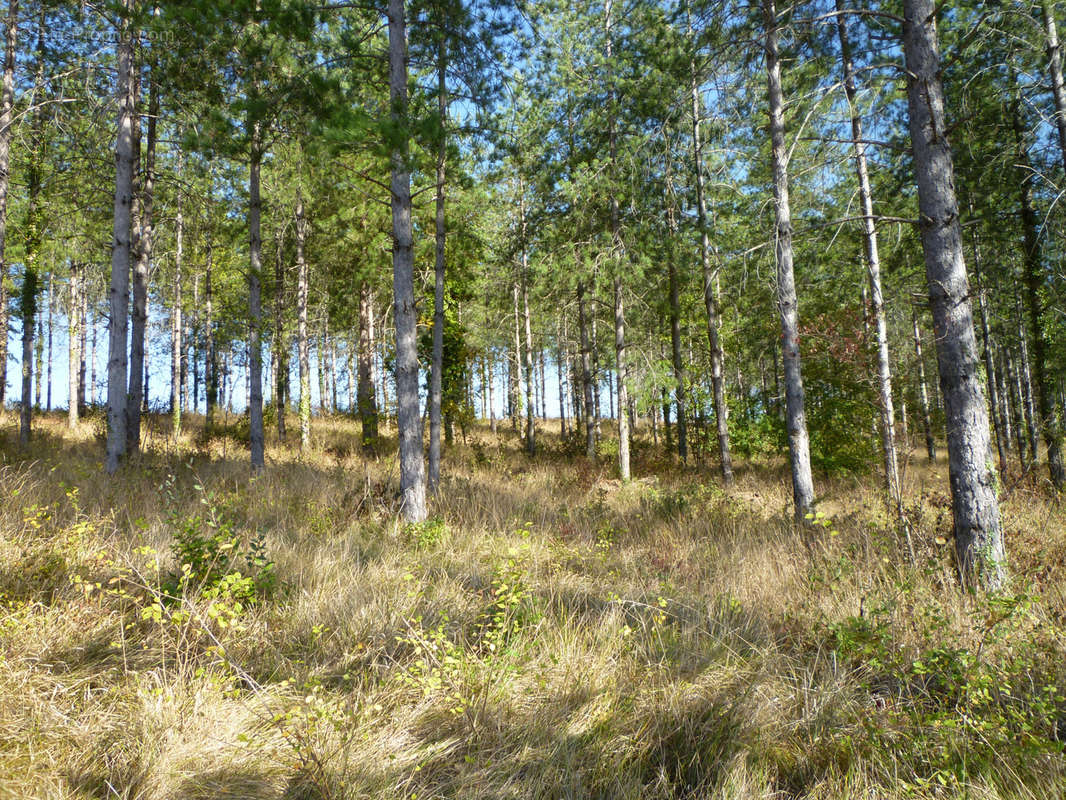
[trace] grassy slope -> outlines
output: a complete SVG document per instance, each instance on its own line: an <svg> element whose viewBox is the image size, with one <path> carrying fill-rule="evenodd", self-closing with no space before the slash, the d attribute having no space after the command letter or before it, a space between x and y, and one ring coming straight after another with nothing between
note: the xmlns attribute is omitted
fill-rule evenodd
<svg viewBox="0 0 1066 800"><path fill-rule="evenodd" d="M936 542L951 526L944 471L910 464L907 479L915 558L884 522L874 478L820 481L828 523L807 540L785 524L788 479L780 464L743 466L734 492L722 493L709 470L682 470L638 448L634 483L621 487L606 468L550 453L529 461L512 440L478 429L470 445L450 449L438 512L444 524L404 530L392 513L395 459L362 460L355 423L337 419L315 426L321 447L305 460L274 445L264 478L249 484L244 452L232 441L168 443L163 421L151 421L148 451L108 482L90 424L69 435L58 417L44 420L29 462L8 442L2 444L0 537L0 798L294 798L1051 797L1066 796L1064 665L1066 517L1033 478L1011 487L1004 505L1016 597L988 601L959 595L947 543ZM225 520L244 540L262 534L280 586L247 609L190 589L154 607L170 570L172 533L189 520Z"/></svg>

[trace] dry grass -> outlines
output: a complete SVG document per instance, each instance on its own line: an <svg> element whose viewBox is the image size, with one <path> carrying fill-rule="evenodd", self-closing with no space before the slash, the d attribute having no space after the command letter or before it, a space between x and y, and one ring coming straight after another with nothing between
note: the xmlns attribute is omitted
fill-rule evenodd
<svg viewBox="0 0 1066 800"><path fill-rule="evenodd" d="M435 510L443 524L407 529L395 522L396 458L363 459L354 422L340 418L316 424L317 448L308 459L273 442L265 476L251 483L240 442L228 438L167 440L165 420L152 419L147 449L109 481L90 422L71 434L57 417L43 420L32 454L3 442L0 473L0 797L5 798L661 798L1040 798L1066 795L1066 701L1045 686L1063 687L1066 610L1066 515L1033 476L1008 485L1003 508L1018 600L961 596L949 557L946 470L910 463L906 477L915 559L886 520L873 477L819 481L829 525L810 537L787 524L788 481L782 464L742 464L734 491L720 490L710 468L683 470L638 447L634 483L612 481L609 467L563 456L557 440L545 435L547 453L529 461L507 433L496 439L483 429L447 452L447 472ZM227 519L246 540L262 534L280 584L271 596L245 608L191 591L150 613L173 562L169 549L177 523L212 513Z"/></svg>

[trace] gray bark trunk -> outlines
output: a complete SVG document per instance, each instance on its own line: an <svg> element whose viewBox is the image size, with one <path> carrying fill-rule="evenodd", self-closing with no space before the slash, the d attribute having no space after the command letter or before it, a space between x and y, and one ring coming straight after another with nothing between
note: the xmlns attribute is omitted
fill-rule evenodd
<svg viewBox="0 0 1066 800"><path fill-rule="evenodd" d="M208 432L213 429L218 402L218 371L213 322L213 242L210 226L207 232L207 250L205 270L205 373L206 384L205 399L205 425Z"/></svg>
<svg viewBox="0 0 1066 800"><path fill-rule="evenodd" d="M519 199L521 249L521 290L525 336L524 341L523 358L526 383L526 424L525 428L526 450L529 455L534 455L536 450L534 370L532 360L532 342L530 313L528 297L528 262L526 246L526 226L524 196L524 188L520 181L519 190L522 195Z"/></svg>
<svg viewBox="0 0 1066 800"><path fill-rule="evenodd" d="M368 284L364 282L360 288L358 363L358 395L357 404L361 423L363 447L372 450L377 446L377 438L378 416L372 371L372 363L374 347L374 325L372 292Z"/></svg>
<svg viewBox="0 0 1066 800"><path fill-rule="evenodd" d="M0 410L4 407L6 400L7 368L8 353L9 301L7 290L9 271L5 253L7 221L7 210L10 179L10 145L12 129L18 22L18 0L10 0L5 27L5 53L2 86L0 90Z"/></svg>
<svg viewBox="0 0 1066 800"><path fill-rule="evenodd" d="M179 189L177 201L177 210L175 220L175 235L176 239L174 284L172 290L171 335L171 394L170 398L173 436L175 440L181 435L182 419L182 398L181 394L183 339L183 301L182 294L184 243L184 220L182 208L182 195Z"/></svg>
<svg viewBox="0 0 1066 800"><path fill-rule="evenodd" d="M438 113L440 118L441 130L436 162L435 217L434 319L433 323L430 400L429 416L430 420L430 432L428 462L428 491L435 493L439 484L441 453L441 419L443 352L443 331L445 322L444 299L446 230L445 225L445 183L446 137L445 130L447 109L445 59L444 45L442 41L438 54Z"/></svg>
<svg viewBox="0 0 1066 800"><path fill-rule="evenodd" d="M885 483L889 501L897 516L902 516L902 505L895 439L895 425L887 324L881 280L878 242L861 118L855 105L856 93L855 74L847 28L847 20L843 0L836 0L838 34L844 71L844 83L851 116L852 142L855 154L856 171L863 211L863 226L872 313L877 335L877 367L880 408L882 449L885 472Z"/></svg>
<svg viewBox="0 0 1066 800"><path fill-rule="evenodd" d="M129 305L131 210L133 195L133 179L134 157L132 135L134 111L133 49L131 24L125 18L121 24L118 49L117 95L119 103L115 157L116 166L109 308L110 313L107 405L108 435L105 466L109 474L116 473L121 458L126 455L127 391L127 344ZM132 13L132 0L123 0L124 14Z"/></svg>
<svg viewBox="0 0 1066 800"><path fill-rule="evenodd" d="M997 451L1000 475L1005 477L1007 468L1006 451L1006 438L1004 434L1004 418L1000 413L1000 406L993 347L989 328L985 286L981 274L981 256L976 229L972 233L972 248L975 277L978 287L977 293L981 327L983 356L986 372L986 380L993 428Z"/></svg>
<svg viewBox="0 0 1066 800"><path fill-rule="evenodd" d="M420 522L427 517L425 474L421 416L419 412L419 374L417 352L417 312L414 296L413 240L410 177L408 162L409 140L407 132L407 84L405 14L404 0L388 0L390 98L392 123L403 131L391 152L391 197L393 232L393 271L396 342L396 363L395 370L401 487L404 518L410 523Z"/></svg>
<svg viewBox="0 0 1066 800"><path fill-rule="evenodd" d="M1052 384L1049 363L1050 347L1043 322L1044 312L1041 290L1046 281L1038 235L1039 222L1032 201L1030 181L1033 175L1025 142L1019 100L1015 98L1011 111L1017 149L1017 173L1024 241L1024 276L1026 307L1032 338L1032 367L1035 374L1036 422L1046 446L1049 474L1056 489L1061 491L1066 483L1066 472L1062 455L1063 437ZM1049 39L1056 33L1051 9L1044 6L1050 32ZM1061 65L1056 79L1061 82ZM1062 112L1056 96L1057 112ZM1064 124L1060 115L1059 124Z"/></svg>
<svg viewBox="0 0 1066 800"><path fill-rule="evenodd" d="M139 213L136 227L137 241L133 271L133 304L130 357L127 446L130 451L135 452L139 449L141 438L141 410L145 400L145 337L147 324L149 273L153 249L154 178L158 103L157 84L153 74L149 81L149 94L145 167L139 190ZM135 153L139 159L139 123L135 135Z"/></svg>
<svg viewBox="0 0 1066 800"><path fill-rule="evenodd" d="M305 257L306 222L304 218L302 199L298 199L295 211L297 284L297 342L299 377L299 401L300 447L302 453L307 453L310 447L311 427L311 396L308 318L308 268Z"/></svg>
<svg viewBox="0 0 1066 800"><path fill-rule="evenodd" d="M286 418L289 353L284 328L285 282L284 255L284 227L279 224L275 238L276 251L274 285L275 299L274 342L273 350L274 376L274 404L277 417L277 433L280 441L284 441L286 434Z"/></svg>
<svg viewBox="0 0 1066 800"><path fill-rule="evenodd" d="M1028 463L1036 463L1039 456L1039 432L1036 420L1035 393L1033 389L1032 372L1028 344L1028 337L1020 311L1018 311L1017 333L1020 351L1020 363L1018 373L1021 384L1021 394L1028 437L1027 441L1029 449Z"/></svg>
<svg viewBox="0 0 1066 800"><path fill-rule="evenodd" d="M81 344L82 331L80 286L81 276L81 264L72 261L71 265L68 316L68 428L72 430L77 427L79 419L79 367L82 359Z"/></svg>
<svg viewBox="0 0 1066 800"><path fill-rule="evenodd" d="M962 244L951 151L947 140L933 0L904 0L903 46L907 69L909 121L919 199L920 227L934 328L941 389L945 407L950 481L952 493L956 555L963 582L997 589L1005 581L1005 554L990 446L987 410L980 382L968 281Z"/></svg>
<svg viewBox="0 0 1066 800"><path fill-rule="evenodd" d="M250 261L248 278L249 296L249 366L248 376L249 388L250 458L252 475L257 475L263 472L265 464L265 442L263 420L262 377L262 351L261 342L262 320L261 286L262 264L260 173L262 156L260 123L254 121L251 125L251 159L249 177L249 205L248 212Z"/></svg>
<svg viewBox="0 0 1066 800"><path fill-rule="evenodd" d="M936 457L935 440L933 434L930 405L920 331L918 323L917 309L915 307L912 314L913 336L919 388L919 397L928 462L931 464L935 463Z"/></svg>
<svg viewBox="0 0 1066 800"><path fill-rule="evenodd" d="M781 326L786 402L786 414L796 519L801 522L811 513L815 497L810 463L809 440L806 421L804 389L802 379L798 327L798 305L793 268L792 229L789 202L788 169L784 124L784 108L777 38L776 3L772 0L764 0L763 9L766 28L766 53L776 219L775 237L778 274L778 301Z"/></svg>
<svg viewBox="0 0 1066 800"><path fill-rule="evenodd" d="M579 281L577 285L581 355L581 373L583 392L583 419L585 427L586 441L586 456L590 459L596 459L596 448L594 422L594 417L592 412L593 400L593 391L590 370L590 359L588 329L586 317L585 302L585 287L583 282Z"/></svg>
<svg viewBox="0 0 1066 800"><path fill-rule="evenodd" d="M711 263L711 248L708 230L701 127L701 106L696 66L694 60L690 64L690 87L693 140L693 164L697 193L697 218L700 235L700 252L703 281L703 289L711 363L712 402L714 409L721 472L724 485L732 486L734 478L728 429L728 405L725 393L725 360L719 332L720 322L716 286L716 270ZM678 432L679 450L684 433L682 409L678 406ZM779 65L777 68L777 96L780 104L781 98ZM775 31L774 36L774 63L777 63ZM788 211L787 184L785 190L785 211ZM813 502L813 489L811 489L811 502Z"/></svg>

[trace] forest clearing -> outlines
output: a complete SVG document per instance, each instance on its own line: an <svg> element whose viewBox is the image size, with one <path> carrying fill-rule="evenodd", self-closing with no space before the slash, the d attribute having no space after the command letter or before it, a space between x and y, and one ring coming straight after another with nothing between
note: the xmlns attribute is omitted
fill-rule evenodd
<svg viewBox="0 0 1066 800"><path fill-rule="evenodd" d="M847 0L7 0L0 16L0 683L0 797L127 800L428 798L1037 799L1066 797L1066 212L1066 83L1054 0L864 3Z"/></svg>
<svg viewBox="0 0 1066 800"><path fill-rule="evenodd" d="M914 561L887 517L877 485L844 477L824 483L826 524L807 534L790 523L788 466L779 459L738 463L735 488L723 492L712 469L673 466L641 432L634 446L634 481L623 486L609 468L563 452L554 433L531 460L514 434L479 425L447 454L451 465L430 520L412 526L396 519L396 455L366 459L360 454L358 424L341 416L315 423L318 446L309 458L270 441L270 469L250 484L239 443L218 438L197 446L197 419L177 443L156 437L114 482L100 468L101 446L86 423L72 435L55 416L43 422L36 458L22 462L9 439L4 448L0 591L3 601L0 676L0 796L15 798L580 798L906 798L917 797L1054 798L1066 791L1062 730L1066 590L1066 516L1036 479L1021 480L1003 498L1004 527L1015 585L995 598L959 594L943 466L902 459L907 510L914 523ZM187 582L175 577L181 561L194 565Z"/></svg>

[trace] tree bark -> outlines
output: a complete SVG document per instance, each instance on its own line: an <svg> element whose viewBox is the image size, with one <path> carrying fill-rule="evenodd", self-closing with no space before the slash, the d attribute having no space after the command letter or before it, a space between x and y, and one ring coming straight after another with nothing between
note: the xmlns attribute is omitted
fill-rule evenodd
<svg viewBox="0 0 1066 800"><path fill-rule="evenodd" d="M182 398L181 394L182 374L182 355L184 350L183 335L183 301L182 294L184 243L184 221L182 203L182 194L179 189L177 200L177 209L175 219L175 241L174 282L172 290L171 335L171 387L170 408L172 420L172 430L175 441L180 436L182 424Z"/></svg>
<svg viewBox="0 0 1066 800"><path fill-rule="evenodd" d="M1039 431L1036 421L1035 393L1033 388L1032 373L1028 344L1028 340L1020 310L1018 311L1017 332L1020 351L1020 363L1018 374L1021 385L1021 394L1028 438L1029 455L1028 462L1033 465L1037 462L1039 455Z"/></svg>
<svg viewBox="0 0 1066 800"><path fill-rule="evenodd" d="M928 463L933 464L936 460L935 440L933 435L931 415L921 337L918 323L917 308L913 308L912 313L913 337L919 387L919 396Z"/></svg>
<svg viewBox="0 0 1066 800"><path fill-rule="evenodd" d="M844 0L836 0L838 35L844 72L844 85L851 116L852 143L855 154L856 171L863 212L863 227L871 305L877 337L877 364L881 425L882 450L885 472L885 484L889 502L897 516L902 517L903 512L895 440L895 424L887 325L881 279L878 241L861 118L855 105L856 95L855 71L847 28Z"/></svg>
<svg viewBox="0 0 1066 800"><path fill-rule="evenodd" d="M969 288L963 252L951 151L947 140L933 0L904 0L903 46L908 76L909 123L919 199L920 227L934 328L941 389L945 407L950 481L952 493L956 555L963 583L997 589L1005 581L1005 554L995 487L996 478L991 459L987 410L980 383Z"/></svg>
<svg viewBox="0 0 1066 800"><path fill-rule="evenodd" d="M437 67L438 87L438 111L441 128L436 157L435 219L434 316L433 320L430 401L429 413L430 423L430 432L428 462L428 491L436 493L439 484L441 453L441 419L443 352L443 336L445 320L444 302L446 229L445 224L445 174L447 141L445 132L447 108L445 46L442 39L439 47Z"/></svg>
<svg viewBox="0 0 1066 800"><path fill-rule="evenodd" d="M378 425L378 416L372 371L372 363L374 344L373 295L368 283L363 282L360 287L358 361L358 411L361 422L363 448L372 450L377 447Z"/></svg>
<svg viewBox="0 0 1066 800"><path fill-rule="evenodd" d="M532 360L532 342L530 312L528 296L528 259L526 245L526 225L524 195L524 188L520 181L519 188L520 195L519 202L521 249L521 294L525 334L523 356L526 385L526 425L525 436L527 453L532 456L536 451L535 400L534 372Z"/></svg>
<svg viewBox="0 0 1066 800"><path fill-rule="evenodd" d="M132 129L134 113L134 78L132 28L128 18L132 11L132 0L122 0L123 13L118 48L117 94L119 103L115 157L116 165L111 268L108 376L108 436L105 466L108 474L114 474L126 453L127 395L127 340L129 309L131 210L133 195L133 177L134 159Z"/></svg>
<svg viewBox="0 0 1066 800"><path fill-rule="evenodd" d="M213 239L209 220L207 234L207 249L205 269L205 373L206 384L205 399L205 428L209 435L214 427L218 401L219 381L213 319Z"/></svg>
<svg viewBox="0 0 1066 800"><path fill-rule="evenodd" d="M18 0L10 0L5 26L5 48L4 67L0 97L0 410L4 407L6 400L9 312L8 285L10 278L6 252L7 208L10 183L10 146L12 131L18 23Z"/></svg>
<svg viewBox="0 0 1066 800"><path fill-rule="evenodd" d="M155 167L158 96L153 63L149 86L145 169L137 191L138 218L135 222L136 234L135 260L133 267L133 305L130 354L127 447L132 453L140 448L141 434L141 411L145 398L144 374L145 370L145 336L147 324L149 276L153 247L153 180ZM139 161L140 143L139 115L135 120L135 155Z"/></svg>
<svg viewBox="0 0 1066 800"><path fill-rule="evenodd" d="M261 342L262 320L261 286L262 262L260 174L262 155L261 131L260 122L250 122L251 156L250 162L248 223L249 227L249 254L250 260L248 277L249 299L249 393L250 453L251 470L253 475L261 474L265 466L265 442L263 420L262 381L262 351Z"/></svg>
<svg viewBox="0 0 1066 800"><path fill-rule="evenodd" d="M1054 388L1050 375L1049 359L1050 347L1043 322L1044 314L1044 303L1041 292L1046 280L1041 258L1041 248L1038 236L1039 221L1032 203L1031 188L1032 171L1024 138L1020 106L1020 100L1016 97L1012 103L1011 113L1017 151L1016 170L1017 174L1024 248L1023 259L1026 308L1032 339L1032 365L1035 376L1036 424L1045 443L1050 477L1057 490L1062 490L1066 482L1066 468L1063 463L1063 436L1054 398ZM1049 42L1055 33L1053 16L1050 8L1044 7L1049 29ZM1061 115L1063 111L1058 105L1060 98L1056 95L1057 112ZM1062 80L1060 63L1057 80ZM1066 124L1060 115L1058 119L1060 125ZM1060 141L1066 148L1066 138ZM1053 55L1058 53L1056 45Z"/></svg>
<svg viewBox="0 0 1066 800"><path fill-rule="evenodd" d="M301 453L307 454L310 447L311 425L311 396L308 317L308 268L305 257L306 221L304 217L303 203L302 198L297 200L295 212L297 284L297 342L299 377L299 401L300 445Z"/></svg>
<svg viewBox="0 0 1066 800"><path fill-rule="evenodd" d="M288 345L285 338L284 325L285 285L284 252L284 227L279 223L275 236L275 262L274 291L275 297L274 342L272 355L274 366L274 404L277 417L277 433L280 441L284 441L286 434L286 401L288 374Z"/></svg>
<svg viewBox="0 0 1066 800"><path fill-rule="evenodd" d="M701 106L696 65L694 59L690 63L690 87L693 142L693 164L697 193L697 218L700 235L700 252L703 281L703 289L711 363L712 400L714 410L722 479L726 486L733 486L734 480L728 426L729 411L725 393L725 360L719 332L720 320L716 288L717 270L712 266L710 256L711 248L708 231L701 128ZM778 106L782 103L775 29L773 35L773 60L775 67L770 69L769 50L767 55L772 95L775 81L773 74L776 69L776 91ZM787 173L784 173L784 213L788 215ZM678 411L678 437L680 449L683 424L680 405ZM788 221L789 274L791 277L791 225ZM783 111L779 111L782 143L781 158L784 159L783 142ZM813 501L813 488L809 488L808 504ZM806 429L804 420L802 437L806 442ZM800 385L800 402L802 407L802 385ZM799 367L797 349L797 377ZM771 33L768 27L768 44ZM686 16L690 9L686 5ZM782 170L787 168L782 162ZM808 476L807 483L812 485Z"/></svg>
<svg viewBox="0 0 1066 800"><path fill-rule="evenodd" d="M792 230L789 201L788 170L788 155L785 142L784 109L778 48L776 7L775 0L762 0L766 30L766 52L776 220L776 249L778 280L778 301L781 325L786 399L786 423L788 434L796 520L802 523L812 511L814 498L799 345L798 320L798 305L793 267Z"/></svg>
<svg viewBox="0 0 1066 800"><path fill-rule="evenodd" d="M396 364L397 418L403 514L408 523L422 522L427 515L422 423L419 411L419 382L417 348L417 312L414 295L413 233L409 165L409 136L407 132L407 83L405 13L404 0L388 0L390 98L392 123L403 133L397 136L391 155L391 197L393 232L393 272L396 339Z"/></svg>
<svg viewBox="0 0 1066 800"><path fill-rule="evenodd" d="M588 330L585 305L585 286L582 281L578 281L577 288L581 353L581 372L583 392L583 411L586 439L586 456L593 461L596 457L596 449L593 408L593 391L590 373L590 358Z"/></svg>
<svg viewBox="0 0 1066 800"><path fill-rule="evenodd" d="M986 372L986 382L990 406L992 425L996 444L1000 475L1005 477L1007 469L1006 448L1004 432L1004 418L999 414L1000 408L999 396L996 378L996 370L989 327L985 288L981 274L981 256L976 229L972 233L972 250L975 275L980 316L983 356Z"/></svg>
<svg viewBox="0 0 1066 800"><path fill-rule="evenodd" d="M672 253L668 253L667 259L672 367L675 381L674 397L677 409L677 453L683 463L687 463L688 455L685 380L681 342L679 285L676 263ZM667 212L669 229L674 238L677 233L675 198L671 185ZM702 199L702 173L697 180L698 186L698 197Z"/></svg>
<svg viewBox="0 0 1066 800"><path fill-rule="evenodd" d="M68 318L68 429L75 430L79 420L79 366L82 360L81 343L81 335L82 321L80 312L81 308L80 286L82 266L77 262L72 260L70 271Z"/></svg>

